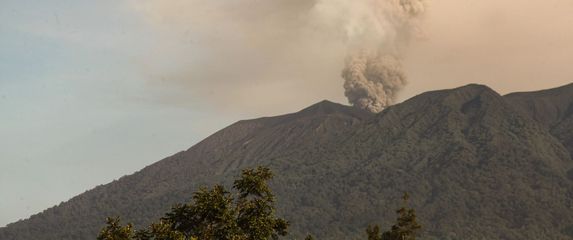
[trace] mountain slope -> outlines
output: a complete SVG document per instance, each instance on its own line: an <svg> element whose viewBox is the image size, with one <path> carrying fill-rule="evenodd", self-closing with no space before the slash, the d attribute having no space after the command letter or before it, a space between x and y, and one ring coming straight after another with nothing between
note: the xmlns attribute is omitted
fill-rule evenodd
<svg viewBox="0 0 573 240"><path fill-rule="evenodd" d="M504 96L504 98L514 105L520 108L529 114L534 119L547 127L552 128L558 125L565 120L571 117L573 113L573 83L564 86L551 89L531 92L522 92L512 93Z"/></svg>
<svg viewBox="0 0 573 240"><path fill-rule="evenodd" d="M573 182L566 177L572 166L570 154L560 141L551 134L549 126L518 106L521 99L501 96L485 86L469 85L461 88L424 93L375 115L349 107L324 101L294 114L238 122L216 133L188 150L160 161L136 173L82 194L65 203L0 230L0 239L93 239L105 216L120 215L126 220L141 225L160 216L173 204L188 200L198 186L220 182L228 183L242 168L264 164L275 171L277 176L272 185L279 201L279 213L292 221L291 237L300 237L310 232L322 239L354 239L363 236L363 230L369 223L380 223L387 227L395 217L393 212L403 191L409 191L427 236L443 239L570 239L568 230L573 229ZM565 95L573 97L573 92L566 91Z"/></svg>
<svg viewBox="0 0 573 240"><path fill-rule="evenodd" d="M551 229L555 219L570 219L571 207L571 184L564 176L564 169L571 168L567 152L543 127L516 111L497 94L486 87L473 85L449 91L440 91L423 94L390 109L379 116L378 124L367 128L366 132L385 133L367 135L352 141L379 142L384 146L366 169L379 169L391 166L395 168L395 173L387 172L380 174L394 179L400 190L413 192L422 197L417 201L428 230L439 230L438 237L457 236L463 239L536 239L561 239L559 235L538 234L545 229Z"/></svg>
<svg viewBox="0 0 573 240"><path fill-rule="evenodd" d="M568 85L552 89L540 91L513 93L503 97L517 108L526 113L531 117L549 129L550 133L558 139L568 150L573 158L573 83ZM568 172L568 177L573 181L573 170Z"/></svg>
<svg viewBox="0 0 573 240"><path fill-rule="evenodd" d="M60 205L33 216L27 220L11 224L0 230L0 239L93 239L103 225L102 219L108 216L120 215L126 219L140 225L145 225L159 217L173 205L190 199L191 195L199 186L216 183L230 179L241 169L258 164L273 157L268 154L280 155L272 151L277 148L295 150L306 143L302 139L309 141L319 141L352 126L365 119L369 118L372 114L353 108L324 101L297 113L274 117L240 121L212 135L189 149L162 160L132 175L124 177L104 186L99 186ZM287 154L287 150L279 154Z"/></svg>
<svg viewBox="0 0 573 240"><path fill-rule="evenodd" d="M512 104L526 113L534 119L548 128L552 134L556 137L568 148L570 152L573 152L573 84L568 85L552 89L532 92L525 92L509 94L504 97Z"/></svg>

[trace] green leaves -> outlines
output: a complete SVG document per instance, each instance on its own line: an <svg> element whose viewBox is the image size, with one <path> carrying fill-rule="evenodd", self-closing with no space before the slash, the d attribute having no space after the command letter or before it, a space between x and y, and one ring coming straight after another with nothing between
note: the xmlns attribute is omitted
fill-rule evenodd
<svg viewBox="0 0 573 240"><path fill-rule="evenodd" d="M132 240L134 236L133 228L131 224L127 224L125 227L120 224L120 218L118 217L113 218L109 217L106 220L107 226L103 228L97 238L97 240Z"/></svg>
<svg viewBox="0 0 573 240"><path fill-rule="evenodd" d="M368 226L367 231L368 240L415 240L416 238L417 231L421 229L421 225L417 223L415 211L414 209L408 208L409 194L404 192L403 198L403 205L400 209L396 210L398 217L396 223L391 228L391 230L387 231L380 235L380 228L376 225L372 226Z"/></svg>
<svg viewBox="0 0 573 240"><path fill-rule="evenodd" d="M187 240L191 239L212 240L259 240L276 239L287 234L288 221L275 217L275 199L267 183L272 179L273 175L269 168L263 167L258 167L254 169L247 169L243 170L240 178L234 181L235 194L228 191L221 185L216 185L212 189L202 188L193 194L192 202L187 204L180 204L173 207L158 223L154 223L146 229L134 233L131 224L122 227L118 218L108 218L108 224L98 236L98 240Z"/></svg>
<svg viewBox="0 0 573 240"><path fill-rule="evenodd" d="M289 223L286 220L275 217L275 201L274 196L268 185L268 181L272 179L273 175L269 168L263 167L258 167L255 169L247 169L242 171L241 178L235 181L233 186L238 192L238 196L235 209L237 214L236 221L241 236L248 240L271 239L278 239L279 236L286 236Z"/></svg>
<svg viewBox="0 0 573 240"><path fill-rule="evenodd" d="M382 240L382 237L380 233L380 227L377 225L369 225L366 230L367 234L368 240Z"/></svg>
<svg viewBox="0 0 573 240"><path fill-rule="evenodd" d="M273 175L269 168L259 166L255 169L246 169L242 171L242 174L240 179L234 181L234 188L239 191L239 201L243 200L250 196L255 197L262 198L270 202L274 202L273 195L268 185L268 181L272 179Z"/></svg>
<svg viewBox="0 0 573 240"><path fill-rule="evenodd" d="M217 185L210 190L202 187L198 192L194 193L193 202L189 204L175 206L162 220L172 223L172 228L177 231L182 233L186 236L194 236L203 239L232 239L232 236L236 234L235 231L236 226L234 218L235 212L232 205L233 199L230 193L225 190L223 186Z"/></svg>

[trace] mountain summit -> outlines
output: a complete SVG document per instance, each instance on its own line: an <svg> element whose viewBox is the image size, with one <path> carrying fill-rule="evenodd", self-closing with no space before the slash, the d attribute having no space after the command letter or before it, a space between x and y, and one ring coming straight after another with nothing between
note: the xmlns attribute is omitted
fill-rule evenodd
<svg viewBox="0 0 573 240"><path fill-rule="evenodd" d="M106 216L120 215L123 219L141 226L161 216L173 204L187 201L199 186L222 182L228 184L242 168L260 165L269 166L277 175L271 186L277 194L279 214L292 222L290 238L300 238L309 232L321 239L349 239L364 238L363 231L368 224L379 223L389 227L402 192L409 192L421 222L425 239L573 239L573 185L570 134L570 107L573 102L573 88L569 86L547 92L519 93L502 96L484 85L469 85L460 88L423 93L377 114L326 101L321 102L295 113L279 116L240 121L212 135L189 149L162 160L134 174L96 188L23 221L17 222L0 229L0 239L94 239Z"/></svg>

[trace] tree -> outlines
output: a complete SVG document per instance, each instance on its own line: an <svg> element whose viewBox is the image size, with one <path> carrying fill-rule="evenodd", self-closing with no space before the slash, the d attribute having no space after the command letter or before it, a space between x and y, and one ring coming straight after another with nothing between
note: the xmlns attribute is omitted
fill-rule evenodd
<svg viewBox="0 0 573 240"><path fill-rule="evenodd" d="M385 232L381 236L379 226L369 226L366 231L368 236L368 240L415 240L416 238L417 232L421 229L421 225L417 223L415 211L414 209L408 208L409 194L405 192L402 198L403 202L402 207L395 212L398 214L397 222L392 226L390 230Z"/></svg>
<svg viewBox="0 0 573 240"><path fill-rule="evenodd" d="M275 199L268 185L268 181L272 179L273 175L269 168L259 167L256 169L247 169L243 171L241 178L235 181L233 187L239 191L236 208L237 216L236 222L242 234L246 240L276 239L280 236L286 236L289 223L286 220L275 217L275 206L274 208Z"/></svg>
<svg viewBox="0 0 573 240"><path fill-rule="evenodd" d="M183 234L186 238L195 237L206 240L213 239L219 239L224 240L233 239L233 236L238 234L238 230L236 224L236 210L232 207L233 199L230 193L221 185L217 185L212 189L202 188L193 195L193 202L189 204L178 205L172 208L171 212L167 213L162 220L170 224L172 229Z"/></svg>
<svg viewBox="0 0 573 240"><path fill-rule="evenodd" d="M246 169L242 171L240 178L234 181L233 187L236 191L235 195L220 185L216 185L212 189L202 188L193 194L192 203L175 205L159 222L151 224L147 229L134 232L131 224L121 226L119 218L109 218L107 226L103 228L99 235L97 240L188 240L192 239L211 240L261 240L276 239L287 234L288 222L275 216L275 199L268 185L273 176L272 172L267 167L258 167L254 169Z"/></svg>
<svg viewBox="0 0 573 240"><path fill-rule="evenodd" d="M107 226L102 229L96 240L130 240L134 238L133 228L131 224L127 224L125 227L120 224L120 218L118 217L113 218L109 217L106 220Z"/></svg>
<svg viewBox="0 0 573 240"><path fill-rule="evenodd" d="M162 220L157 223L152 223L147 229L136 231L135 235L134 240L183 240L190 239L195 240L195 238L186 238L184 234L173 229L172 224Z"/></svg>
<svg viewBox="0 0 573 240"><path fill-rule="evenodd" d="M304 240L314 240L314 237L313 236L309 234L309 235L306 236Z"/></svg>
<svg viewBox="0 0 573 240"><path fill-rule="evenodd" d="M380 233L380 227L377 225L371 226L373 225L369 225L366 230L367 234L368 240L382 240L382 237Z"/></svg>

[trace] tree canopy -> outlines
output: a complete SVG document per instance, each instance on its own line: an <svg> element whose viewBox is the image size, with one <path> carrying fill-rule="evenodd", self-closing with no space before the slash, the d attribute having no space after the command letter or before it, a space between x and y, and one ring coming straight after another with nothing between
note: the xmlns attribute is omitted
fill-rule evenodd
<svg viewBox="0 0 573 240"><path fill-rule="evenodd" d="M415 240L418 232L421 228L421 225L417 221L415 211L414 209L408 207L409 195L408 193L404 193L403 198L402 196L403 203L402 207L395 211L398 215L396 223L391 227L391 229L381 234L380 229L378 225L368 226L366 232L369 240Z"/></svg>
<svg viewBox="0 0 573 240"><path fill-rule="evenodd" d="M267 183L274 177L269 168L263 167L243 170L241 175L233 184L234 193L226 190L224 186L217 185L210 189L202 188L194 194L190 203L176 205L157 222L152 224L146 229L135 231L130 223L122 227L119 218L108 218L106 227L102 229L97 239L102 240L189 240L193 239L210 240L259 240L276 239L287 234L288 222L284 219L275 216L275 198Z"/></svg>
<svg viewBox="0 0 573 240"><path fill-rule="evenodd" d="M205 187L201 188L193 194L191 203L179 204L175 206L158 221L141 230L134 230L132 224L122 225L119 217L107 218L107 224L100 232L96 240L236 240L275 240L287 235L289 222L275 216L275 198L268 184L273 175L269 168L263 167L244 169L240 177L233 182L233 192L227 191L223 185L216 185L210 189ZM421 228L416 219L415 210L408 207L409 194L404 193L402 207L395 211L398 215L397 221L389 230L381 233L379 225L368 226L366 230L368 240L415 240L417 232ZM312 235L308 235L304 240L313 240Z"/></svg>

